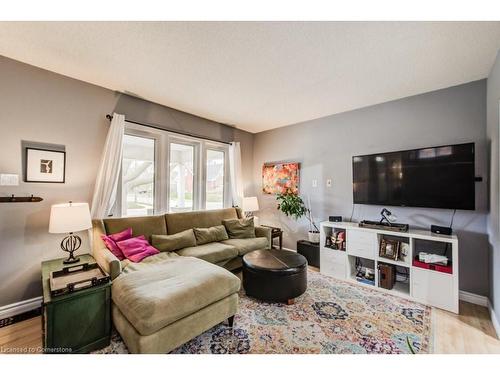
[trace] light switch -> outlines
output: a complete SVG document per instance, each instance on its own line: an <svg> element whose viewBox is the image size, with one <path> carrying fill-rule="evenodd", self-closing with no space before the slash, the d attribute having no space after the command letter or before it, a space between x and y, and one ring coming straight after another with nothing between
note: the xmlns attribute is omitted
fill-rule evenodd
<svg viewBox="0 0 500 375"><path fill-rule="evenodd" d="M317 181L318 180L314 179L312 181L312 186L313 188L317 187Z"/></svg>
<svg viewBox="0 0 500 375"><path fill-rule="evenodd" d="M19 176L16 174L0 174L0 185L3 186L18 186L19 184Z"/></svg>
<svg viewBox="0 0 500 375"><path fill-rule="evenodd" d="M332 185L332 180L331 179L327 179L326 181L326 185L327 187L331 187Z"/></svg>

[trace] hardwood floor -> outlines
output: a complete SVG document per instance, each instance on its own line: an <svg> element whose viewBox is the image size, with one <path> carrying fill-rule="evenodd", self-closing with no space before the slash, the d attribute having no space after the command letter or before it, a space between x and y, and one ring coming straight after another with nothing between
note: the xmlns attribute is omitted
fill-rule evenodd
<svg viewBox="0 0 500 375"><path fill-rule="evenodd" d="M500 342L496 337L487 308L464 302L460 302L460 316L438 309L433 309L434 329L434 354L482 354L495 353L500 355ZM42 343L41 336L41 317L36 317L0 329L0 353L8 353L17 348L29 349L23 352L35 353L40 352Z"/></svg>
<svg viewBox="0 0 500 375"><path fill-rule="evenodd" d="M7 326L0 329L0 353L4 354L8 353L12 353L16 354L21 353L40 353L42 349L42 334L41 317L35 317L30 319Z"/></svg>
<svg viewBox="0 0 500 375"><path fill-rule="evenodd" d="M434 353L439 354L448 354L452 353L461 354L500 354L500 342L497 337L487 308L469 303L460 301L460 316L443 310L433 308L432 312L434 321Z"/></svg>

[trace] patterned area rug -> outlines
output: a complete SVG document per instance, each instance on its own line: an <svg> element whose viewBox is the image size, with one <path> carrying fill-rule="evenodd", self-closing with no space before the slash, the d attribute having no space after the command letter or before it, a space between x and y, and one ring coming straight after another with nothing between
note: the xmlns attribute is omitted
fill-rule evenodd
<svg viewBox="0 0 500 375"><path fill-rule="evenodd" d="M266 303L247 297L244 292L240 292L240 308L235 320L235 325L233 331L222 323L171 352L178 354L213 353L217 354L274 353L364 353L429 353L431 344L431 309L426 306L364 287L343 282L310 270L308 274L308 290L291 305L275 303ZM127 349L120 337L115 333L112 339L112 344L97 353L126 353Z"/></svg>

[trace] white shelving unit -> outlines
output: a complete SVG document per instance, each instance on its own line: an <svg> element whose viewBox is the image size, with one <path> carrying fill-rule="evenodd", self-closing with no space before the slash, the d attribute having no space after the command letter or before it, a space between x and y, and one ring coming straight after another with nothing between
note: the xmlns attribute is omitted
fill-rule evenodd
<svg viewBox="0 0 500 375"><path fill-rule="evenodd" d="M359 227L357 223L337 222L322 222L320 237L320 270L323 274L395 295L413 300L458 314L459 310L458 255L458 240L456 235L440 235L422 230L410 230L406 232L397 232ZM452 274L413 266L412 261L418 252L427 250L426 246L430 248L442 246L448 244L451 248ZM379 287L378 268L378 263L385 263L407 268L409 276L407 282L396 281L392 290ZM408 244L408 252L404 260L391 260L379 256L379 248L380 240L384 237L396 238ZM375 272L375 285L373 286L359 282L355 279L356 271L355 262L358 257L366 263L373 263ZM346 251L333 249L325 246L326 238L335 230L346 230Z"/></svg>

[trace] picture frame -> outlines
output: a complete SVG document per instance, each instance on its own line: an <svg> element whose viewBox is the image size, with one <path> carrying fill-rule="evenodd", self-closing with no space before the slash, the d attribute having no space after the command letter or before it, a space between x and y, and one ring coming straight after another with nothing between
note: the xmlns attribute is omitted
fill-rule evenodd
<svg viewBox="0 0 500 375"><path fill-rule="evenodd" d="M300 163L296 162L282 162L278 163L265 163L262 168L262 192L265 194L284 194L288 193L295 194L299 194L300 172Z"/></svg>
<svg viewBox="0 0 500 375"><path fill-rule="evenodd" d="M389 259L396 261L398 260L401 243L401 242L384 238L382 238L380 242L379 255L381 257Z"/></svg>
<svg viewBox="0 0 500 375"><path fill-rule="evenodd" d="M64 151L53 150L31 147L26 147L25 152L25 182L32 183L65 183L66 152Z"/></svg>

